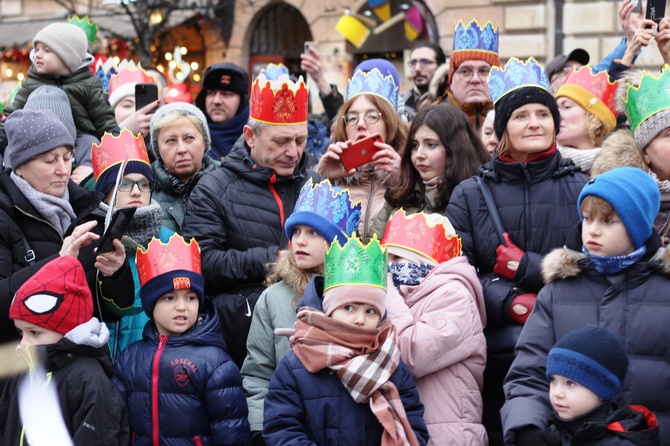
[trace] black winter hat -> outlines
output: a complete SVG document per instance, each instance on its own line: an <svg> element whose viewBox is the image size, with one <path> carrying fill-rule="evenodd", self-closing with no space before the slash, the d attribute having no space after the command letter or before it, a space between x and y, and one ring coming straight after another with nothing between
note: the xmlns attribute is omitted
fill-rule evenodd
<svg viewBox="0 0 670 446"><path fill-rule="evenodd" d="M536 103L547 106L551 112L554 122L556 135L559 131L560 127L560 115L556 100L550 92L542 88L529 86L511 91L500 98L495 104L494 130L499 140L501 139L506 127L508 121L515 110L527 104Z"/></svg>
<svg viewBox="0 0 670 446"><path fill-rule="evenodd" d="M229 62L223 62L209 66L205 71L203 78L203 86L196 98L195 104L199 108L206 114L205 105L205 99L208 90L221 90L234 92L240 95L241 101L237 113L245 108L248 103L249 95L249 80L247 72L239 66Z"/></svg>
<svg viewBox="0 0 670 446"><path fill-rule="evenodd" d="M627 372L629 362L627 353L624 346L618 337L606 329L595 326L589 326L569 332L557 342L548 354L546 369L546 376L559 375L572 380L589 389L605 401L613 401L619 392Z"/></svg>

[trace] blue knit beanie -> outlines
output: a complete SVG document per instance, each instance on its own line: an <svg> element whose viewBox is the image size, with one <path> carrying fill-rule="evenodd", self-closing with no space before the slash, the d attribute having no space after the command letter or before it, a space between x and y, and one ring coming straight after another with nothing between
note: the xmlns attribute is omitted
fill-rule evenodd
<svg viewBox="0 0 670 446"><path fill-rule="evenodd" d="M616 212L626 228L636 250L643 246L652 233L653 223L660 209L660 194L658 186L648 173L638 168L630 167L619 167L599 175L586 184L579 195L577 206L580 217L582 219L581 206L585 197L591 195L599 197L609 203Z"/></svg>
<svg viewBox="0 0 670 446"><path fill-rule="evenodd" d="M627 372L629 362L627 353L624 346L619 338L609 331L601 327L589 326L571 332L562 337L550 351L547 360L546 375L549 380L551 375L559 375L576 382L592 391L605 401L611 401L615 399L621 388Z"/></svg>
<svg viewBox="0 0 670 446"><path fill-rule="evenodd" d="M189 278L190 289L196 292L200 305L201 310L204 306L204 277L200 274L189 270L177 269L158 275L145 283L140 289L140 297L144 311L149 318L153 318L153 310L158 300L165 294L174 291L176 282L181 278Z"/></svg>
<svg viewBox="0 0 670 446"><path fill-rule="evenodd" d="M115 183L117 174L121 164L116 164L102 173L95 184L95 190L105 195L111 190ZM123 175L134 173L138 173L146 177L149 181L154 182L151 166L144 162L140 161L134 161L128 161Z"/></svg>

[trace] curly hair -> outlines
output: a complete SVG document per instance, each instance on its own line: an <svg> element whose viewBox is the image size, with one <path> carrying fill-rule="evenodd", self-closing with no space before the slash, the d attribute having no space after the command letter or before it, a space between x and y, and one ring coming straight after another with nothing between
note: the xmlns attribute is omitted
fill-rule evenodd
<svg viewBox="0 0 670 446"><path fill-rule="evenodd" d="M267 268L269 272L264 284L268 287L282 280L296 292L292 301L293 306L296 307L302 296L308 284L312 278L313 273L323 274L324 270L323 264L313 270L304 270L298 267L293 251L289 250L282 250L279 257L276 262L269 264Z"/></svg>

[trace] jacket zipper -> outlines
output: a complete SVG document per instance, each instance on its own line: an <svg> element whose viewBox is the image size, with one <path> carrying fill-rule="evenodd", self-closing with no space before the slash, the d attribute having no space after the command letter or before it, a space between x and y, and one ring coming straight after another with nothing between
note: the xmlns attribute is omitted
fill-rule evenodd
<svg viewBox="0 0 670 446"><path fill-rule="evenodd" d="M367 203L366 208L365 218L363 224L364 224L362 234L362 240L367 240L368 232L369 220L370 212L373 198L374 194L375 184L375 179L372 174L373 172L373 167L371 164L368 171L368 177L370 181L370 190Z"/></svg>
<svg viewBox="0 0 670 446"><path fill-rule="evenodd" d="M159 413L158 409L159 397L159 391L158 387L159 381L159 377L160 359L164 351L168 336L159 335L159 343L153 359L151 377L152 382L151 385L151 413L152 425L151 429L152 433L152 444L155 446L160 446L159 423Z"/></svg>
<svg viewBox="0 0 670 446"><path fill-rule="evenodd" d="M280 227L283 228L285 220L284 209L284 205L279 195L274 186L276 182L276 172L270 179L268 186L277 204L279 209L280 223Z"/></svg>
<svg viewBox="0 0 670 446"><path fill-rule="evenodd" d="M524 185L524 210L525 214L524 223L524 245L530 241L529 229L530 227L530 207L529 203L530 199L530 185L528 179L528 172L526 168L523 169L525 178ZM528 246L524 246L523 249L526 250Z"/></svg>

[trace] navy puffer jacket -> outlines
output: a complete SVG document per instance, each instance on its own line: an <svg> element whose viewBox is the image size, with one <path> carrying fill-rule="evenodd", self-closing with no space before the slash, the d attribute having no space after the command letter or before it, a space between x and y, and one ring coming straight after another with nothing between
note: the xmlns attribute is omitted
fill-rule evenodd
<svg viewBox="0 0 670 446"><path fill-rule="evenodd" d="M199 445L248 445L250 441L250 428L247 420L248 412L239 370L226 352L218 317L213 310L206 314L201 313L199 322L188 332L180 336L163 336L156 333L153 319L146 324L142 340L132 344L124 351L114 367L114 382L129 408L130 424L135 446L151 445L156 446Z"/></svg>

